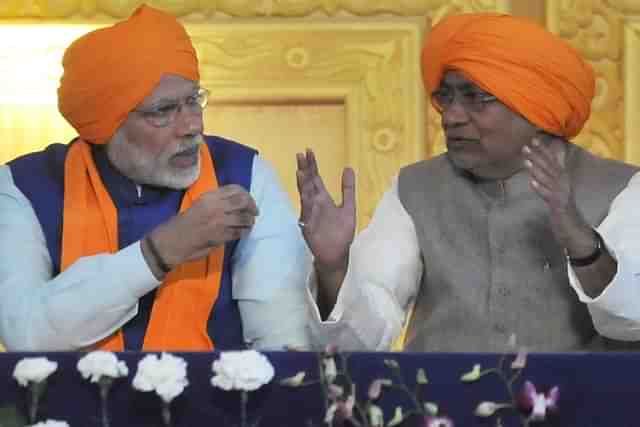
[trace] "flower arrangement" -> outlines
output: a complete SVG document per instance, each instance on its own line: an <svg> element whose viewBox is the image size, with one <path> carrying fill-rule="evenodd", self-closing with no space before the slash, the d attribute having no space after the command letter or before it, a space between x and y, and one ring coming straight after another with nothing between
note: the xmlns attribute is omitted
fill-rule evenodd
<svg viewBox="0 0 640 427"><path fill-rule="evenodd" d="M304 363L312 363L311 367L285 378L279 377L277 384L288 389L314 385L305 392L313 402L308 413L307 427L315 425L367 427L453 427L453 421L431 396L432 386L425 367L417 366L411 370L401 368L402 356L396 358L385 355L373 362L382 362L376 370L376 377L367 377L366 382L351 373L360 359L357 353L341 353L334 347L327 347L324 351L310 355L303 355ZM499 427L517 418L523 427L545 421L559 410L560 387L541 387L530 378L524 377L528 356L525 349L498 356L496 367L486 366L487 362L477 363L460 377L462 383L474 384L491 375L499 381L488 387L494 398L488 399L478 398L473 411L459 415L484 418L483 424ZM204 361L213 373L210 378L198 378L197 384L209 384L217 390L237 392L240 397L240 410L235 406L233 416L239 415L239 427L252 427L258 425L259 418L248 419L248 406L253 392L271 383L276 375L274 367L266 356L253 350L216 353ZM159 422L168 427L172 425L172 403L188 386L187 363L183 358L167 353L141 355L137 360L137 371L131 382L133 389L145 392L153 391L159 398L162 406ZM24 418L16 406L11 404L0 407L0 426L69 427L65 421L38 419L38 402L42 403L42 397L49 377L58 370L58 364L45 358L27 358L18 360L12 373L19 388L26 388L28 421ZM107 406L109 391L115 382L128 376L129 368L115 353L96 351L85 354L73 362L84 380L98 386L101 400L101 427L110 426ZM216 409L225 406L226 397L219 400L220 392L215 392ZM504 385L505 397L500 399L500 383ZM135 355L123 354L123 359L133 361ZM58 418L58 413L52 412L53 418ZM78 420L70 419L76 425ZM444 379L448 386L452 383ZM301 412L297 407L293 412ZM205 393L202 397L209 400Z"/></svg>
<svg viewBox="0 0 640 427"><path fill-rule="evenodd" d="M503 402L483 401L478 404L475 410L475 416L486 418L496 416L496 427L503 424L501 414L502 410L510 410L515 411L519 414L522 427L528 427L530 423L544 421L548 413L552 413L558 410L559 387L554 386L546 393L538 393L534 384L530 381L525 381L519 393L514 392L514 386L527 364L527 352L525 348L521 348L513 359L511 364L507 364L508 355L503 355L500 359L497 367L493 368L483 369L480 364L473 365L473 369L461 376L461 381L470 383L478 381L482 377L489 375L496 375L505 386L508 396L508 401ZM515 337L512 337L510 346L515 347Z"/></svg>
<svg viewBox="0 0 640 427"><path fill-rule="evenodd" d="M219 359L212 363L212 370L214 375L211 379L212 386L228 391L231 390L237 390L241 392L241 406L240 423L241 427L245 427L248 425L247 418L247 405L249 396L249 392L254 391L268 383L273 379L275 372L273 366L264 355L254 350L245 350L243 351L230 351L221 353Z"/></svg>
<svg viewBox="0 0 640 427"><path fill-rule="evenodd" d="M108 412L108 395L112 385L117 378L126 377L128 374L128 369L125 363L119 360L114 353L103 351L95 351L89 353L78 361L77 368L84 379L89 379L93 383L97 383L100 391L101 407L101 421L102 427L110 427L110 422Z"/></svg>
<svg viewBox="0 0 640 427"><path fill-rule="evenodd" d="M357 427L393 427L401 425L410 418L417 418L423 427L454 427L453 421L449 418L440 414L438 406L435 402L421 400L421 390L428 382L425 370L421 368L417 370L415 389L411 390L403 378L399 363L393 359L385 359L384 364L390 371L390 378L377 378L370 383L366 395L366 399L357 400L357 384L353 381L348 368L348 355L338 352L334 346L328 346L324 352L318 354L319 380L305 381L305 372L299 372L295 375L281 380L280 384L289 387L297 387L319 383L324 396L325 410L324 423L329 426L342 426L347 423ZM385 388L398 391L406 396L412 402L412 407L407 410L397 405L393 416L385 423L385 415L378 401L381 397Z"/></svg>
<svg viewBox="0 0 640 427"><path fill-rule="evenodd" d="M28 420L31 425L36 422L38 409L40 400L46 389L47 383L47 379L52 373L56 371L58 364L49 360L45 357L33 357L21 359L14 368L13 376L22 387L27 387L29 391L28 398Z"/></svg>
<svg viewBox="0 0 640 427"><path fill-rule="evenodd" d="M167 353L162 353L160 359L154 354L146 355L138 364L138 368L132 384L135 389L145 392L154 391L161 398L162 404L162 417L164 425L168 427L171 426L171 402L182 393L185 388L189 383L187 379L187 363L183 358Z"/></svg>

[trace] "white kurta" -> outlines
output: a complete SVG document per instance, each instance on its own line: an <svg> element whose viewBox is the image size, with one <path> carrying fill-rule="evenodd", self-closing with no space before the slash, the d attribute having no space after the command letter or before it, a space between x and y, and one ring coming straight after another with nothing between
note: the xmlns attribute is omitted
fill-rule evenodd
<svg viewBox="0 0 640 427"><path fill-rule="evenodd" d="M351 247L348 272L339 294L336 305L326 321L322 321L314 298L316 285L313 275L310 280L307 298L312 339L316 346L320 347L332 343L345 350L389 350L393 342L401 333L407 314L417 294L423 269L419 246L413 222L401 203L398 194L397 177L381 200L368 227L357 236ZM626 189L619 194L612 204L608 215L597 229L602 236L608 249L618 261L618 270L610 285L596 298L589 298L583 291L573 271L569 265L569 281L581 301L586 304L590 312L596 329L601 335L618 340L635 341L640 339L640 221L636 218L640 207L640 172L631 179Z"/></svg>
<svg viewBox="0 0 640 427"><path fill-rule="evenodd" d="M111 334L137 314L139 298L159 285L143 258L138 241L114 254L90 256L80 259L61 274L52 277L53 268L42 229L28 199L14 185L8 166L0 166L0 339L9 350L71 350L85 347ZM279 183L275 171L263 160L256 156L253 163L251 193L257 204L260 213L250 234L239 242L233 260L233 298L237 300L242 318L245 340L260 349L281 349L285 346L305 347L309 345L306 324L305 293L304 283L309 271L310 256L297 225L297 219L289 199Z"/></svg>

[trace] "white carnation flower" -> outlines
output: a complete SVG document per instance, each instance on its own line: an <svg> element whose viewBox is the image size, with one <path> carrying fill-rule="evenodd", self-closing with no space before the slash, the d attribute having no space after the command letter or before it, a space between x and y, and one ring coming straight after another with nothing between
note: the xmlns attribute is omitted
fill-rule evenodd
<svg viewBox="0 0 640 427"><path fill-rule="evenodd" d="M45 357L36 357L34 358L25 358L20 360L16 365L14 369L13 376L22 387L26 386L30 382L38 383L43 381L57 369L58 364L49 360Z"/></svg>
<svg viewBox="0 0 640 427"><path fill-rule="evenodd" d="M133 381L133 387L138 390L143 391L154 391L161 397L164 402L169 403L176 397L181 394L184 389L189 383L186 377L186 372L187 364L184 359L167 353L162 353L161 358L154 354L146 355L138 364L138 369Z"/></svg>
<svg viewBox="0 0 640 427"><path fill-rule="evenodd" d="M244 351L234 351L222 352L219 359L213 362L212 367L214 374L211 380L211 384L216 387L226 390L235 390L252 391L271 381L274 375L274 368L267 358L262 354L254 350L246 350Z"/></svg>
<svg viewBox="0 0 640 427"><path fill-rule="evenodd" d="M128 374L128 369L124 361L119 361L117 357L114 353L106 351L94 351L89 353L78 361L77 368L85 379L90 378L91 382L96 383L103 377L117 378L127 376Z"/></svg>
<svg viewBox="0 0 640 427"><path fill-rule="evenodd" d="M37 423L30 426L28 427L69 427L68 423L64 421L50 420L45 420L47 421Z"/></svg>

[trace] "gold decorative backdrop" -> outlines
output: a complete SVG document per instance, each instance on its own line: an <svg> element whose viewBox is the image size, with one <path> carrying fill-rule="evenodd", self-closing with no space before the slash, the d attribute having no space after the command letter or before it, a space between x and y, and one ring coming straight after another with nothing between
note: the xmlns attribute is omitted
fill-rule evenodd
<svg viewBox="0 0 640 427"><path fill-rule="evenodd" d="M420 76L419 53L422 40L429 23L449 14L473 11L510 11L510 0L442 0L420 1L397 0L157 0L147 3L178 15L192 35L201 60L202 84L212 90L212 104L206 113L206 130L258 148L276 167L295 204L295 152L311 147L316 151L332 194L339 200L341 169L347 165L355 167L358 183L358 228L366 226L377 202L398 170L403 166L442 150L442 141L436 116L428 114ZM61 70L59 63L64 47L79 34L127 16L142 2L138 0L53 0L5 1L0 6L0 17L6 18L0 29L13 44L0 51L0 73L10 77L0 84L0 95L5 94L0 110L0 137L5 143L0 149L0 162L55 142L66 142L75 134L55 111L55 90Z"/></svg>
<svg viewBox="0 0 640 427"><path fill-rule="evenodd" d="M421 33L414 23L394 22L305 23L284 21L259 24L243 24L241 32L236 24L205 25L191 24L189 28L201 58L202 84L211 89L213 105L207 113L207 121L211 131L244 135L242 139L259 148L276 166L286 183L295 183L295 151L311 146L319 152L320 160L331 161L328 177L335 196L339 187L339 169L350 163L358 172L360 219L367 223L376 202L367 196L385 188L400 164L406 164L424 156L423 146L415 142L424 140L423 120L415 114L424 111L424 101L416 87L420 73L418 61ZM286 127L275 133L273 127L258 141L243 125L244 115L265 116L265 111L286 104L282 113L287 121L294 119L293 106L315 115L324 107L332 105L340 109L344 119L315 126L302 131L294 141ZM236 110L239 121L226 114L226 120L216 120L217 113ZM278 117L268 116L271 127ZM253 134L266 132L254 127ZM230 129L228 125L237 121L237 125Z"/></svg>
<svg viewBox="0 0 640 427"><path fill-rule="evenodd" d="M403 16L429 16L436 19L447 14L469 11L509 11L512 0L147 0L147 4L170 12L180 17L203 19L221 17L249 17L253 18L270 17L351 16L368 16L389 14ZM98 15L120 18L127 17L143 0L4 0L0 8L0 17L17 18L29 17L46 18L62 18L79 17L92 18Z"/></svg>
<svg viewBox="0 0 640 427"><path fill-rule="evenodd" d="M449 14L473 11L497 11L529 15L576 46L595 68L598 77L597 92L590 121L576 142L604 156L640 163L640 149L633 143L640 135L640 127L633 116L640 106L640 84L634 70L638 70L640 42L640 0L531 1L527 0L152 0L147 3L178 15L193 36L202 62L203 84L213 89L212 107L206 112L207 131L234 138L258 148L275 165L296 203L293 154L309 146L318 152L331 192L338 197L340 171L345 164L356 167L359 186L359 228L366 225L377 201L398 169L408 163L444 151L438 117L425 100L419 76L418 49L429 24ZM55 142L67 142L75 133L55 111L55 91L61 70L59 62L63 49L72 39L89 30L127 16L140 4L140 0L5 0L0 3L0 112L0 162Z"/></svg>
<svg viewBox="0 0 640 427"><path fill-rule="evenodd" d="M635 117L638 112L639 102L640 81L637 76L640 64L637 52L640 48L637 18L640 14L640 0L583 0L581 1L547 1L546 5L548 28L566 39L581 52L597 72L597 95L593 105L593 113L585 129L576 140L580 144L599 154L640 164L640 151L637 147L640 133Z"/></svg>

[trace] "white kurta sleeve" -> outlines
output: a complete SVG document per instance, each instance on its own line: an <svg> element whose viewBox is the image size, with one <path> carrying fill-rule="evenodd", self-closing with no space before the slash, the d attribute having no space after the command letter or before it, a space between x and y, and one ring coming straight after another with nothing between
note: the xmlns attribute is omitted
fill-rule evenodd
<svg viewBox="0 0 640 427"><path fill-rule="evenodd" d="M311 265L311 258L297 222L297 218L288 195L281 187L276 173L268 163L256 156L254 160L250 193L256 202L259 212L254 226L249 235L240 240L233 259L233 298L237 300L242 318L245 341L254 347L260 349L281 349L288 347L307 349L309 345L305 300L305 281Z"/></svg>
<svg viewBox="0 0 640 427"><path fill-rule="evenodd" d="M139 298L159 284L147 266L138 243L133 244L114 254L107 254L81 258L68 269L52 278L52 264L41 227L30 203L14 184L9 166L0 166L0 339L8 350L33 351L78 349L94 343L116 331L137 313L137 303Z"/></svg>
<svg viewBox="0 0 640 427"><path fill-rule="evenodd" d="M569 279L580 300L587 305L593 320L596 330L603 336L614 339L628 341L635 341L640 340L640 221L637 214L640 209L640 172L629 181L627 186L613 201L608 214L598 228L608 250L617 261L617 272L613 279L599 296L592 298L585 294L575 273L569 264Z"/></svg>
<svg viewBox="0 0 640 427"><path fill-rule="evenodd" d="M423 271L423 267L414 224L399 200L396 177L391 187L383 196L368 227L356 237L351 247L348 271L339 293L336 305L325 322L321 320L315 298L315 279L312 274L308 281L307 306L309 311L313 347L320 348L332 343L344 350L389 350L393 342L401 332L410 303L415 299Z"/></svg>

